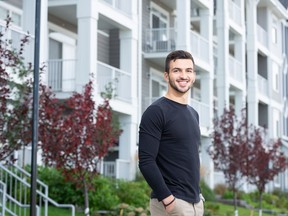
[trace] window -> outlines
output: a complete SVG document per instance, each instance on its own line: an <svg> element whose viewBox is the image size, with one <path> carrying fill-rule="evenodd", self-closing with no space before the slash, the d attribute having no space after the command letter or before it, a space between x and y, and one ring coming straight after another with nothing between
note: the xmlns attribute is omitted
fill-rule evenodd
<svg viewBox="0 0 288 216"><path fill-rule="evenodd" d="M280 74L279 72L280 70L279 65L277 63L273 62L272 64L272 68L273 78L272 76L273 82L272 80L273 84L273 90L277 92L279 92L279 85L280 77L279 79Z"/></svg>
<svg viewBox="0 0 288 216"><path fill-rule="evenodd" d="M8 14L10 16L12 21L11 24L14 26L22 27L22 11L17 8L12 7L12 6L0 1L0 20L4 21L7 17Z"/></svg>
<svg viewBox="0 0 288 216"><path fill-rule="evenodd" d="M271 36L272 38L272 42L273 44L277 44L278 40L277 41L278 36L277 27L277 19L275 18L273 18L272 27L272 32L271 30L272 35Z"/></svg>
<svg viewBox="0 0 288 216"><path fill-rule="evenodd" d="M155 41L166 41L168 38L168 29L169 17L169 13L159 6L152 2L151 3L150 24L152 28L152 40Z"/></svg>
<svg viewBox="0 0 288 216"><path fill-rule="evenodd" d="M279 137L280 135L280 112L278 110L274 109L273 112L273 136L275 137Z"/></svg>

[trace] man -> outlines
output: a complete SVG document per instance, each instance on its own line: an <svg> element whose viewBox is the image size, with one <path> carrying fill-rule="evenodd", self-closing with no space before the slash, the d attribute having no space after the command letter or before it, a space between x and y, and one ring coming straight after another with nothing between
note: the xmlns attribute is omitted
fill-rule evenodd
<svg viewBox="0 0 288 216"><path fill-rule="evenodd" d="M139 167L141 172L149 185L152 189L150 204L150 211L152 216L174 215L181 216L202 216L204 212L203 202L201 198L199 185L200 175L200 168L199 155L198 151L200 140L199 117L197 112L192 107L188 105L189 92L196 78L196 74L194 68L195 64L192 55L188 52L181 50L177 50L170 53L166 59L164 77L168 84L168 90L165 96L160 98L147 108L142 117L139 129Z"/></svg>

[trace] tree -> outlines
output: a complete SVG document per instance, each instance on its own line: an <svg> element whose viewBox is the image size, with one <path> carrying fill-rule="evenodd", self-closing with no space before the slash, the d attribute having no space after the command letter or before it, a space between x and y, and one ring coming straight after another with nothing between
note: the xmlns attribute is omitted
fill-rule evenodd
<svg viewBox="0 0 288 216"><path fill-rule="evenodd" d="M213 160L215 168L223 172L226 181L230 188L233 192L234 196L234 203L235 215L238 215L237 200L237 192L241 184L241 180L244 178L241 172L241 166L244 164L242 160L246 157L243 157L247 154L247 150L245 144L245 136L247 132L246 121L246 115L244 111L242 113L241 119L236 116L234 108L231 106L229 110L225 108L223 114L219 117L214 119L214 130L212 134L212 145L208 148L208 152Z"/></svg>
<svg viewBox="0 0 288 216"><path fill-rule="evenodd" d="M20 148L29 144L31 140L31 117L29 111L32 99L31 95L32 89L32 65L30 64L25 65L23 54L25 45L29 42L29 36L27 35L22 38L20 42L7 39L7 33L12 19L8 16L6 20L6 27L1 30L0 37L0 114L0 161L7 159L11 156L14 151L20 149ZM20 43L19 49L14 48L12 43Z"/></svg>
<svg viewBox="0 0 288 216"><path fill-rule="evenodd" d="M274 179L279 173L284 172L287 167L287 164L285 156L283 152L281 152L281 143L280 139L274 140L267 140L265 129L261 128L256 128L255 126L251 125L249 129L248 137L246 145L249 152L246 160L246 166L242 166L242 172L247 178L248 182L256 186L258 190L260 195L259 200L259 207L260 205L259 214L261 216L262 214L262 195L265 190L266 184Z"/></svg>
<svg viewBox="0 0 288 216"><path fill-rule="evenodd" d="M92 86L92 80L85 87L83 93L76 93L61 105L55 100L51 100L53 98L51 94L45 94L49 97L42 97L43 101L47 101L43 105L43 109L41 109L40 114L43 118L40 123L41 131L41 145L43 152L43 157L46 164L51 165L62 171L66 178L76 183L83 191L85 203L85 215L89 215L89 209L88 190L91 189L91 178L97 175L99 170L99 162L107 153L109 148L115 144L121 133L118 128L113 127L112 120L112 110L109 104L109 98L104 98L103 104L98 105L96 109L92 96L93 89ZM43 92L50 90L44 87Z"/></svg>

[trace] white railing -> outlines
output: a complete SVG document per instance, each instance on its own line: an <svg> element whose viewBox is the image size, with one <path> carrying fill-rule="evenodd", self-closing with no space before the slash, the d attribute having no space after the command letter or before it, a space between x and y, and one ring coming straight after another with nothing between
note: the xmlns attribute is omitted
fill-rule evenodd
<svg viewBox="0 0 288 216"><path fill-rule="evenodd" d="M111 66L107 64L99 62L98 61L97 68L97 80L99 91L100 92L106 92L106 86L107 88L110 83L112 85L113 91L114 89L113 94L114 98L116 98L120 100L131 102L131 74L127 72Z"/></svg>
<svg viewBox="0 0 288 216"><path fill-rule="evenodd" d="M242 66L241 62L234 58L235 57L229 56L229 72L231 77L236 80L242 83L243 81L242 74L243 76Z"/></svg>
<svg viewBox="0 0 288 216"><path fill-rule="evenodd" d="M242 16L241 15L241 9L236 3L231 0L229 2L229 15L230 19L234 21L234 22L240 26L242 25L241 20Z"/></svg>
<svg viewBox="0 0 288 216"><path fill-rule="evenodd" d="M129 174L130 172L130 164L129 160L120 159L116 159L116 178L119 179L129 179L127 178L131 175Z"/></svg>
<svg viewBox="0 0 288 216"><path fill-rule="evenodd" d="M48 84L54 92L71 92L75 91L75 82L76 64L76 60L72 59L53 59L48 61Z"/></svg>
<svg viewBox="0 0 288 216"><path fill-rule="evenodd" d="M21 30L20 29L13 26L12 26L8 28L6 33L4 33L5 29L5 25L1 22L0 23L0 31L4 34L2 38L2 40L5 40L6 39L11 41L11 45L10 43L11 48L17 50L15 51L19 51L21 43L21 40L28 36L28 42L26 42L24 47L23 54L22 54L24 58L24 63L32 63L34 60L34 36L29 35L28 33Z"/></svg>
<svg viewBox="0 0 288 216"><path fill-rule="evenodd" d="M0 191L4 194L6 199L2 207L10 215L21 215L24 208L30 208L29 201L29 195L31 192L30 187L31 175L25 170L13 164L6 165L0 164L0 182L4 183L7 187L3 187L3 191ZM48 186L41 181L37 179L36 183L37 183L36 193L37 205L36 203L37 212L37 216L43 215L48 216L48 204L50 203L56 207L65 208L70 208L73 216L75 215L75 209L74 205L68 204L59 204L53 200L48 196Z"/></svg>
<svg viewBox="0 0 288 216"><path fill-rule="evenodd" d="M258 90L261 94L266 95L268 95L268 80L263 77L260 75L258 75Z"/></svg>
<svg viewBox="0 0 288 216"><path fill-rule="evenodd" d="M116 162L114 161L103 161L103 170L101 174L104 176L108 177L112 177L115 178L116 176Z"/></svg>
<svg viewBox="0 0 288 216"><path fill-rule="evenodd" d="M173 50L175 50L176 46L176 33L174 28L157 28L153 29L146 29L145 38L145 43L144 48L145 52L151 53L156 52L167 52Z"/></svg>
<svg viewBox="0 0 288 216"><path fill-rule="evenodd" d="M258 24L257 25L257 36L258 42L264 46L265 47L267 47L268 43L267 36L268 35L265 29L263 28Z"/></svg>
<svg viewBox="0 0 288 216"><path fill-rule="evenodd" d="M131 74L127 72L111 66L105 63L97 62L97 76L98 92L106 92L106 88L110 83L113 90L113 97L126 102L131 102ZM54 92L72 92L76 90L75 82L76 76L76 60L72 59L69 60L61 59L48 60L48 84Z"/></svg>
<svg viewBox="0 0 288 216"><path fill-rule="evenodd" d="M193 52L194 55L205 62L209 63L209 43L207 39L206 39L202 36L194 31L190 31L191 39L191 45Z"/></svg>
<svg viewBox="0 0 288 216"><path fill-rule="evenodd" d="M131 7L132 3L131 1L133 0L102 0L102 1L107 3L112 7L120 11L129 16L131 16L132 12L132 8Z"/></svg>
<svg viewBox="0 0 288 216"><path fill-rule="evenodd" d="M208 104L206 104L202 102L192 99L191 100L190 105L197 111L199 115L199 119L200 121L199 123L201 127L207 127L205 128L211 127L210 122L210 112Z"/></svg>

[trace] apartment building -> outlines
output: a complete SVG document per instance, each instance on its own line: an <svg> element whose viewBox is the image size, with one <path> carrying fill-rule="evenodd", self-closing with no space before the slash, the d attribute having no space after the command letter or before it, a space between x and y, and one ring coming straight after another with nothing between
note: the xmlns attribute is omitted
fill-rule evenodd
<svg viewBox="0 0 288 216"><path fill-rule="evenodd" d="M288 23L287 1L271 0L225 0L219 1L203 0L60 0L41 0L41 39L40 59L47 64L47 70L43 78L52 88L58 98L64 99L70 97L73 91L80 91L93 74L95 78L95 103L101 101L100 94L109 82L115 86L115 94L111 102L112 108L117 115L123 132L117 145L104 160L100 171L105 175L132 180L137 173L137 157L138 127L141 116L147 106L166 92L166 84L163 78L164 62L168 52L177 49L189 50L195 57L197 77L189 102L198 112L200 117L201 140L200 153L203 178L211 188L224 181L222 173L214 170L213 163L206 150L211 143L210 135L213 128L212 120L216 115L220 115L224 108L233 105L237 113L246 107L249 123L267 128L270 139L280 137L283 141L283 150L288 154ZM15 23L12 30L17 37L27 31L34 34L35 1L13 0L0 1L0 20L4 19L7 13L11 14ZM268 187L280 187L284 190L288 190L288 169ZM29 60L33 61L33 46L26 55Z"/></svg>

